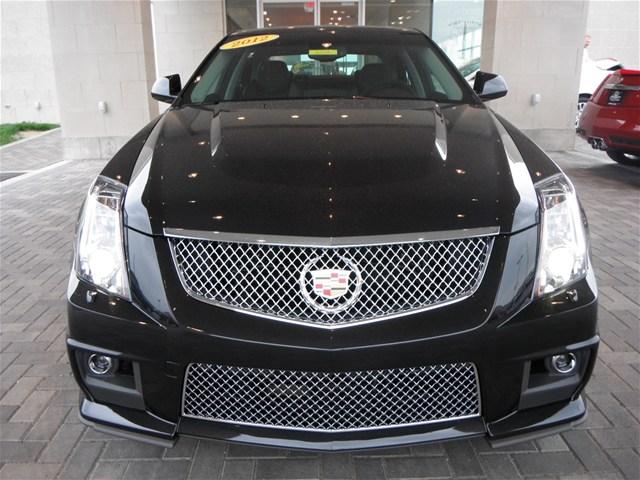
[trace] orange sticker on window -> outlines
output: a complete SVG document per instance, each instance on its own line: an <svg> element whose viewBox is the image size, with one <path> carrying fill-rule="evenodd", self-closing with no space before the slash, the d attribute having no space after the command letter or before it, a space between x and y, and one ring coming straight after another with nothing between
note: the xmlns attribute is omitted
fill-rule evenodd
<svg viewBox="0 0 640 480"><path fill-rule="evenodd" d="M222 50L227 50L232 49L243 48L252 46L272 41L278 39L280 35L274 34L268 34L264 35L261 35L246 37L226 43L219 48Z"/></svg>

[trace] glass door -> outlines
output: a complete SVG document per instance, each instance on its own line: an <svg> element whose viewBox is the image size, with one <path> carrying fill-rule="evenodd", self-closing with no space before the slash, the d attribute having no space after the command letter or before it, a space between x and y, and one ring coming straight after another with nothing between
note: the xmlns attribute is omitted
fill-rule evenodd
<svg viewBox="0 0 640 480"><path fill-rule="evenodd" d="M317 25L339 25L343 26L363 24L362 0L351 0L347 1L337 0L258 0L259 9L258 16L258 27L271 27Z"/></svg>
<svg viewBox="0 0 640 480"><path fill-rule="evenodd" d="M316 25L316 1L284 0L262 0L262 15L258 14L259 27L272 27L295 26Z"/></svg>
<svg viewBox="0 0 640 480"><path fill-rule="evenodd" d="M320 25L327 25L346 26L359 25L360 13L360 2L356 1L350 1L320 0Z"/></svg>

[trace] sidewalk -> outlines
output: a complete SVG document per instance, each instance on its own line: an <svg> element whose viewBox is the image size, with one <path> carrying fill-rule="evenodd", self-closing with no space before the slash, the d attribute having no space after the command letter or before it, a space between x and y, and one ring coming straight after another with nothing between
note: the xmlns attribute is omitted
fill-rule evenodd
<svg viewBox="0 0 640 480"><path fill-rule="evenodd" d="M75 478L259 479L312 478L487 478L639 479L640 467L640 168L622 167L608 160L604 154L584 150L552 154L574 182L590 220L594 261L600 289L600 332L603 340L595 373L587 390L590 418L577 429L536 441L525 442L505 449L491 449L484 439L379 451L372 454L317 454L225 444L221 442L181 438L172 450L102 435L80 424L77 415L78 391L67 364L65 348L65 290L70 263L74 226L79 208L91 180L104 165L104 161L77 161L62 164L59 132L1 151L0 171L18 168L32 170L58 164L0 187L0 479Z"/></svg>
<svg viewBox="0 0 640 480"><path fill-rule="evenodd" d="M7 173L33 171L58 162L62 159L63 153L60 127L27 140L12 143L5 146L0 149L0 181L4 180Z"/></svg>

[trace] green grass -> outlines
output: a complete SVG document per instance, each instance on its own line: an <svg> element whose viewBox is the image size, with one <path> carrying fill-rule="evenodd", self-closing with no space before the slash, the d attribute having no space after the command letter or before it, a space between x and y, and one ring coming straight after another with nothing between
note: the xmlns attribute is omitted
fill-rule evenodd
<svg viewBox="0 0 640 480"><path fill-rule="evenodd" d="M17 136L19 132L26 131L43 131L50 130L59 126L56 124L25 122L13 124L0 124L0 146L8 144L14 141L18 140Z"/></svg>

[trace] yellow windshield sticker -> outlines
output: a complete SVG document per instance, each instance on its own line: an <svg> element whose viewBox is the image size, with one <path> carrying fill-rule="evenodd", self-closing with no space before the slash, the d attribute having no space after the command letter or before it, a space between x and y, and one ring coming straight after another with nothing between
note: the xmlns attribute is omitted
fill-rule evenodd
<svg viewBox="0 0 640 480"><path fill-rule="evenodd" d="M324 55L329 56L337 56L338 54L338 50L336 49L317 49L315 50L309 50L308 53L309 56L320 56Z"/></svg>
<svg viewBox="0 0 640 480"><path fill-rule="evenodd" d="M249 47L252 46L272 41L278 39L280 35L274 34L267 34L265 35L261 35L246 37L226 43L219 48L222 50L226 50Z"/></svg>

